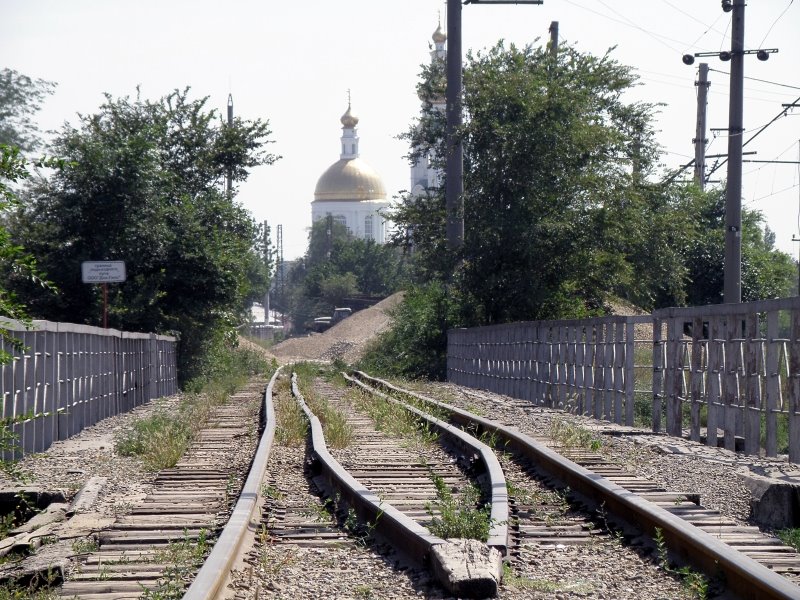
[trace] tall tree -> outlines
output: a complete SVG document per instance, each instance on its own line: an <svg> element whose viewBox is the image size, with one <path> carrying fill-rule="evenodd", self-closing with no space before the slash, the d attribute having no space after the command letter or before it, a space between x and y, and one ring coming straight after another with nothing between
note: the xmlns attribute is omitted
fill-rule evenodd
<svg viewBox="0 0 800 600"><path fill-rule="evenodd" d="M267 122L237 120L231 128L224 124L215 111L207 108L207 99L190 99L188 89L174 92L157 101L108 96L97 114L82 116L78 127L65 126L54 142L55 153L69 161L53 177L32 189L29 204L19 211L14 222L14 234L39 258L40 264L63 292L57 297L43 295L20 281L16 289L37 315L56 320L97 323L101 298L97 287L80 283L80 263L89 260L126 260L128 281L111 289L109 318L110 326L141 331L176 331L180 336L182 377L192 377L202 365L202 358L211 343L238 321L253 291L248 276L263 258L258 255L259 230L246 210L221 190L223 177L230 170L236 183L244 180L250 167L274 162L278 157L265 151L270 133Z"/></svg>
<svg viewBox="0 0 800 600"><path fill-rule="evenodd" d="M38 128L32 118L35 113L41 108L41 104L47 96L53 93L56 84L45 80L32 78L11 69L5 68L0 71L0 143L10 146L18 147L23 151L32 151L38 148L41 144L38 133Z"/></svg>
<svg viewBox="0 0 800 600"><path fill-rule="evenodd" d="M633 226L645 230L649 224L628 208L634 200L641 202L642 179L654 163L656 149L651 124L653 105L625 102L621 95L637 82L633 72L607 55L598 58L562 45L556 58L544 48L505 46L501 43L487 52L468 57L464 78L464 106L467 117L461 134L465 151L465 244L461 255L451 259L460 266L456 280L465 298L472 297L472 321L478 323L584 315L601 309L605 294L633 283L631 257L636 253L620 241L623 230ZM445 271L441 242L442 211L441 200L435 192L429 198L399 207L393 218L400 222L402 235L410 231L415 251L429 273ZM443 116L429 104L423 119L407 136L418 154L433 148L440 161L446 155L441 136ZM441 75L432 67L422 74L431 80L420 86L420 94L439 94L435 79Z"/></svg>

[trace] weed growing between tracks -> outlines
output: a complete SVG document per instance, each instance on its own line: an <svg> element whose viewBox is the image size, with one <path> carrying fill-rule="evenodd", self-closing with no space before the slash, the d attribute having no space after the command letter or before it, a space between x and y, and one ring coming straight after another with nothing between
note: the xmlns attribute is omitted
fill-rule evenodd
<svg viewBox="0 0 800 600"><path fill-rule="evenodd" d="M487 504L479 508L480 491L476 486L470 485L462 489L460 495L456 496L448 487L443 478L434 473L430 474L436 488L437 500L426 503L426 510L433 518L428 530L435 535L444 539L458 538L475 539L483 542L487 542L492 522L490 517L491 505Z"/></svg>
<svg viewBox="0 0 800 600"><path fill-rule="evenodd" d="M347 447L351 442L353 435L353 428L347 421L347 417L340 411L330 405L327 399L318 395L314 389L313 383L315 378L326 375L331 376L330 371L310 363L301 363L293 366L293 370L297 375L297 381L298 385L307 405L319 420L322 427L326 442L330 447L339 449Z"/></svg>
<svg viewBox="0 0 800 600"><path fill-rule="evenodd" d="M58 583L56 573L52 573L45 575L36 575L28 585L24 586L11 582L0 585L0 600L56 600L58 596L54 586Z"/></svg>
<svg viewBox="0 0 800 600"><path fill-rule="evenodd" d="M197 540L191 539L185 531L183 540L169 543L166 548L154 554L153 562L167 565L163 575L154 588L149 589L142 587L142 594L138 597L144 600L178 600L183 598L185 589L190 576L202 565L211 548L207 540L207 530L200 530Z"/></svg>
<svg viewBox="0 0 800 600"><path fill-rule="evenodd" d="M800 553L800 529L796 528L785 528L787 529L782 529L775 532L778 538L787 545L793 547Z"/></svg>
<svg viewBox="0 0 800 600"><path fill-rule="evenodd" d="M654 538L656 545L657 555L659 566L666 572L678 577L681 581L685 589L695 598L702 600L708 599L709 584L709 580L702 574L687 566L676 568L671 566L668 555L668 551L663 533L660 528L656 528Z"/></svg>
<svg viewBox="0 0 800 600"><path fill-rule="evenodd" d="M275 439L278 444L289 447L302 447L305 443L308 427L308 422L304 414L291 394L291 384L289 378L281 376L274 389L274 402L276 417Z"/></svg>
<svg viewBox="0 0 800 600"><path fill-rule="evenodd" d="M229 349L227 353L217 352L204 380L194 380L186 384L187 393L174 413L161 408L149 417L135 420L131 428L119 435L115 441L116 451L125 456L140 456L147 470L156 471L174 466L187 449L199 430L204 426L215 407L224 403L230 395L245 384L250 377L258 373L266 373L268 365L261 355L254 351L243 349Z"/></svg>
<svg viewBox="0 0 800 600"><path fill-rule="evenodd" d="M589 430L584 427L572 423L557 416L551 421L550 438L553 443L566 448L581 448L596 451L600 450L603 444L602 440L598 438Z"/></svg>

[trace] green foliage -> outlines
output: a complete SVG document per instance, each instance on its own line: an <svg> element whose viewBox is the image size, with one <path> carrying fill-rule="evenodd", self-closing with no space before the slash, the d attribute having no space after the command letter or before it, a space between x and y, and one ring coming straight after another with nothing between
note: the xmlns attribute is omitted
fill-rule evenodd
<svg viewBox="0 0 800 600"><path fill-rule="evenodd" d="M207 359L206 378L193 380L186 385L193 390L181 402L176 411L159 410L148 417L135 420L130 428L118 436L115 442L116 451L125 456L140 456L147 470L156 471L174 466L183 455L200 429L205 425L214 407L223 403L254 374L265 373L268 367L261 354L251 350L228 348L227 350L217 349Z"/></svg>
<svg viewBox="0 0 800 600"><path fill-rule="evenodd" d="M153 559L158 563L167 565L161 577L153 588L143 588L140 598L150 600L178 600L184 597L184 593L191 576L202 564L211 549L211 545L207 539L207 530L201 530L197 540L192 540L186 533L183 540L170 542L166 549L156 552Z"/></svg>
<svg viewBox="0 0 800 600"><path fill-rule="evenodd" d="M55 571L49 574L38 574L26 585L22 585L12 582L8 582L0 585L0 600L55 600L59 597L55 586L60 582L59 577Z"/></svg>
<svg viewBox="0 0 800 600"><path fill-rule="evenodd" d="M428 528L433 534L445 539L457 538L487 541L491 524L491 504L479 508L480 491L475 487L470 485L464 488L459 496L455 496L443 478L431 472L432 479L436 488L437 496L436 501L426 504L426 510L433 518Z"/></svg>
<svg viewBox="0 0 800 600"><path fill-rule="evenodd" d="M317 394L312 381L317 377L331 374L311 363L301 363L294 366L294 371L297 376L297 383L307 405L319 420L322 426L326 442L331 448L345 448L351 443L353 436L353 428L344 412L331 405L328 399Z"/></svg>
<svg viewBox="0 0 800 600"><path fill-rule="evenodd" d="M188 402L183 404L177 414L171 414L165 411L160 411L146 418L142 418L135 421L131 429L120 435L115 442L116 451L123 456L142 456L145 468L151 471L157 471L174 466L188 448L193 436L191 424L186 420L194 410L194 402Z"/></svg>
<svg viewBox="0 0 800 600"><path fill-rule="evenodd" d="M22 156L19 148L0 143L0 272L12 273L18 280L23 280L37 288L51 287L44 279L33 256L22 246L15 242L5 225L8 213L19 209L22 204L13 189L12 185L28 180L31 176L29 166L42 167L59 166L60 162L48 159L30 162ZM27 310L7 283L0 283L0 317L19 321L27 327L31 325ZM3 326L4 321L0 319L0 341L5 342L11 348L19 351L22 347L21 342L11 334L7 328ZM0 347L0 365L11 360L11 354Z"/></svg>
<svg viewBox="0 0 800 600"><path fill-rule="evenodd" d="M694 220L686 230L686 260L688 272L687 295L687 305L703 305L723 302L723 290L725 195L725 189L713 189L704 194L698 193L688 208ZM742 302L783 297L790 295L796 274L796 266L789 255L774 249L774 238L764 226L764 220L760 212L742 208Z"/></svg>
<svg viewBox="0 0 800 600"><path fill-rule="evenodd" d="M638 83L634 70L615 61L608 52L599 58L564 45L554 57L548 49L499 45L467 58L464 74L464 108L468 118L459 134L464 144L464 246L456 255L446 249L445 238L444 186L420 198L407 196L392 209L390 218L398 225L392 242L412 254L414 280L424 282L423 290L447 282L447 310L429 310L439 304L428 294L409 294L393 332L384 338L368 361L385 373L442 375L445 328L519 321L589 317L605 313L606 302L613 296L624 298L645 309L719 302L722 289L723 223L721 189L703 193L694 185L649 183L648 176L655 174L659 152L652 123L657 105L625 101L625 92ZM792 260L773 248L758 213L745 210L743 214L743 300L785 296L791 288ZM411 144L410 159L433 156L433 166L442 169L447 152L444 137L444 114L432 105L442 94L444 73L440 63L424 68L418 90L423 100L423 117L404 136ZM432 311L450 318L430 318Z"/></svg>
<svg viewBox="0 0 800 600"><path fill-rule="evenodd" d="M787 528L776 531L776 534L783 543L794 548L800 552L800 529L796 528Z"/></svg>
<svg viewBox="0 0 800 600"><path fill-rule="evenodd" d="M603 441L592 432L583 426L577 425L563 418L556 417L551 421L549 437L553 443L566 448L578 448L596 451L600 450L603 445Z"/></svg>
<svg viewBox="0 0 800 600"><path fill-rule="evenodd" d="M368 372L386 375L402 375L413 378L425 377L435 379L443 379L446 375L447 329L466 323L466 319L460 318L457 299L444 284L435 281L427 284L415 286L406 291L402 303L392 312L392 327L368 346L359 368Z"/></svg>
<svg viewBox="0 0 800 600"><path fill-rule="evenodd" d="M301 324L319 316L330 316L334 307L344 305L344 299L356 295L375 297L386 296L398 290L405 280L406 266L399 251L391 246L379 244L372 240L356 239L349 231L346 226L331 219L315 221L309 235L309 245L306 255L296 265L289 275L289 288L286 310L291 314L294 323Z"/></svg>
<svg viewBox="0 0 800 600"><path fill-rule="evenodd" d="M654 537L659 565L665 571L680 579L685 590L694 598L701 600L708 598L709 586L709 582L706 577L687 566L676 568L670 564L666 543L663 532L660 528L656 528Z"/></svg>
<svg viewBox="0 0 800 600"><path fill-rule="evenodd" d="M264 236L244 208L220 190L223 176L230 171L235 182L244 181L249 167L272 163L277 157L264 151L270 132L265 122L237 120L232 127L219 123L217 112L206 108L207 99L190 100L188 90L176 91L155 102L129 97L114 99L109 95L97 114L82 116L77 127L65 126L54 142L55 153L69 161L50 178L31 189L29 204L17 211L12 226L15 242L25 245L63 292L59 297L47 296L10 273L10 285L35 315L50 319L97 324L102 302L100 287L80 283L80 263L85 260L126 260L128 282L109 287L109 323L112 327L136 331L176 332L180 335L179 372L183 382L200 374L202 364L197 360L214 348L231 328L242 321L247 301L265 289Z"/></svg>
<svg viewBox="0 0 800 600"><path fill-rule="evenodd" d="M55 83L40 79L35 79L8 68L3 68L0 72L0 144L17 147L24 151L33 151L41 145L38 135L38 129L32 120L32 116L39 110L43 101L54 92Z"/></svg>

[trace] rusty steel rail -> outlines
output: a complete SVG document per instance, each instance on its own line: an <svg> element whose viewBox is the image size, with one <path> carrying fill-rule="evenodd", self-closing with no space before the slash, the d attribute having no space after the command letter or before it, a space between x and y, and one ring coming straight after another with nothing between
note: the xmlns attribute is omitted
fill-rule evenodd
<svg viewBox="0 0 800 600"><path fill-rule="evenodd" d="M668 549L710 576L723 575L727 590L743 598L790 600L800 598L800 588L770 569L691 524L601 476L560 455L531 437L512 427L508 427L431 398L405 390L385 381L357 371L356 376L375 385L416 399L450 412L452 422L463 426L472 425L495 434L507 442L507 448L531 461L566 485L591 505L603 505L608 512L652 538L660 530Z"/></svg>
<svg viewBox="0 0 800 600"><path fill-rule="evenodd" d="M321 423L307 405L297 385L296 375L292 374L292 392L309 421L311 427L312 447L321 470L321 475L331 489L336 491L345 502L354 509L361 520L377 524L380 529L380 533L393 542L394 547L402 550L409 558L422 565L427 563L432 546L445 543L443 539L433 535L424 527L389 504L382 502L378 496L352 477L328 451L325 442Z"/></svg>
<svg viewBox="0 0 800 600"><path fill-rule="evenodd" d="M350 383L360 387L369 393L376 395L389 402L395 403L424 420L463 451L478 456L486 471L489 481L491 510L490 515L491 524L487 544L501 552L505 557L508 549L508 528L509 518L508 495L505 477L502 469L492 448L460 429L451 425L399 400L390 397L354 378L343 373L346 380Z"/></svg>
<svg viewBox="0 0 800 600"><path fill-rule="evenodd" d="M226 584L235 561L239 559L249 530L252 535L258 525L258 519L254 517L261 502L261 486L265 473L275 434L275 416L273 400L273 388L282 367L278 367L265 389L264 406L265 426L246 481L228 522L214 545L213 549L184 596L184 600L211 600L218 597Z"/></svg>

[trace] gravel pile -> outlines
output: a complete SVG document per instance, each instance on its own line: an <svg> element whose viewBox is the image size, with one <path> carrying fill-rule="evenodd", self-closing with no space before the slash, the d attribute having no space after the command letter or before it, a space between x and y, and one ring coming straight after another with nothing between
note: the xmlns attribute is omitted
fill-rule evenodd
<svg viewBox="0 0 800 600"><path fill-rule="evenodd" d="M376 336L389 328L391 320L390 312L402 301L402 293L397 293L373 306L357 312L320 334L314 333L304 337L290 338L274 346L269 350L282 362L289 362L293 360L328 360L341 359L348 363L353 363L359 360L367 343Z"/></svg>

